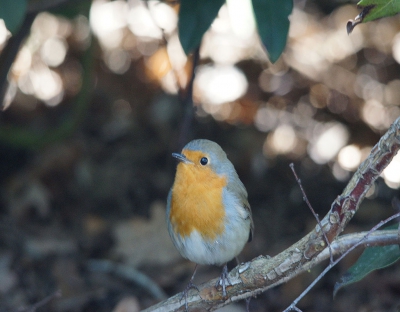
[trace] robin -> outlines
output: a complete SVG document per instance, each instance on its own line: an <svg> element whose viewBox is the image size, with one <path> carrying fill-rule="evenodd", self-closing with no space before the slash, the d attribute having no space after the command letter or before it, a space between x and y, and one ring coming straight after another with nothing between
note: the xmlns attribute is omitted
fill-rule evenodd
<svg viewBox="0 0 400 312"><path fill-rule="evenodd" d="M216 287L222 286L222 295L226 298L226 286L231 284L228 278L227 262L236 257L242 250L246 243L251 241L254 228L250 206L247 199L247 192L223 149L215 142L203 139L190 141L183 149L181 153L175 153L171 155L179 160L176 171L174 183L169 193L167 203L167 217L168 231L175 246L184 258L196 263L194 272L184 292L186 310L188 309L187 300L187 294L190 288L198 288L192 283L197 269L198 265L212 265L223 266L222 273Z"/></svg>

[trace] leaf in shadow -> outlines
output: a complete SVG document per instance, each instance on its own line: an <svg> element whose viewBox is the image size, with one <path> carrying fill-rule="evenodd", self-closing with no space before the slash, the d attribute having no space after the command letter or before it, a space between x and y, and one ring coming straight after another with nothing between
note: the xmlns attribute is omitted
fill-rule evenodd
<svg viewBox="0 0 400 312"><path fill-rule="evenodd" d="M379 269L384 268L391 265L396 262L400 259L400 250L399 245L390 245L386 246L382 246L370 247L366 248L355 264L342 276L340 281L336 283L334 288L333 295L335 297L338 291L345 286L359 281L373 271Z"/></svg>

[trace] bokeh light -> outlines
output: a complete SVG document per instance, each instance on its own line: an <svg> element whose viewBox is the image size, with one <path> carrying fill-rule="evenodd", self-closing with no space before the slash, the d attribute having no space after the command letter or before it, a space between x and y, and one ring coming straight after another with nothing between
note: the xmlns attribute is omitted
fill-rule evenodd
<svg viewBox="0 0 400 312"><path fill-rule="evenodd" d="M246 77L238 68L230 66L200 66L197 70L196 88L199 90L200 96L200 100L202 103L219 104L236 100L246 92L248 85Z"/></svg>
<svg viewBox="0 0 400 312"><path fill-rule="evenodd" d="M209 58L217 64L226 65L232 65L244 59L251 59L261 55L265 58L265 54L262 50L260 43L255 30L255 26L254 17L251 11L251 5L248 0L240 1L228 1L227 4L223 5L217 17L212 24L210 29L205 35L203 39L200 53L203 58Z"/></svg>
<svg viewBox="0 0 400 312"><path fill-rule="evenodd" d="M349 135L347 128L343 125L339 123L328 123L326 124L321 124L315 127L312 139L309 146L309 155L315 162L319 164L323 164L328 162L334 158L340 150L347 142Z"/></svg>
<svg viewBox="0 0 400 312"><path fill-rule="evenodd" d="M151 15L148 9L144 5L141 1L135 1L133 7L129 10L128 21L129 28L135 36L156 39L162 39L162 31L160 27L156 25L154 18ZM164 21L168 20L168 16L163 16L165 17Z"/></svg>
<svg viewBox="0 0 400 312"><path fill-rule="evenodd" d="M234 0L226 0L228 14L233 33L240 38L244 40L251 40L251 37L255 35L256 26L254 17L252 4L250 0L240 0L242 1Z"/></svg>
<svg viewBox="0 0 400 312"><path fill-rule="evenodd" d="M111 71L117 74L122 74L126 72L129 68L130 64L130 57L127 51L119 48L118 48L105 52L104 59L105 63Z"/></svg>
<svg viewBox="0 0 400 312"><path fill-rule="evenodd" d="M0 47L4 47L3 46L8 38L9 38L11 34L10 33L7 29L3 19L0 19Z"/></svg>
<svg viewBox="0 0 400 312"><path fill-rule="evenodd" d="M360 165L361 161L362 154L361 151L358 146L354 145L347 145L341 149L338 155L338 162L340 166L344 169L349 170L354 170Z"/></svg>
<svg viewBox="0 0 400 312"><path fill-rule="evenodd" d="M390 164L386 167L382 174L385 181L388 186L392 188L396 189L400 188L400 154L397 154L393 159Z"/></svg>
<svg viewBox="0 0 400 312"><path fill-rule="evenodd" d="M292 127L288 125L281 125L267 137L267 144L272 147L276 154L286 154L293 151L296 145L297 141L296 133ZM265 149L265 144L264 147Z"/></svg>
<svg viewBox="0 0 400 312"><path fill-rule="evenodd" d="M66 55L68 46L64 38L55 37L51 37L44 42L41 49L41 57L45 64L52 67L56 67L63 63Z"/></svg>
<svg viewBox="0 0 400 312"><path fill-rule="evenodd" d="M119 0L110 2L102 1L94 1L91 8L90 15L90 24L93 31L105 49L109 49L116 48L121 45L123 34L123 28L127 26L128 5L126 1Z"/></svg>

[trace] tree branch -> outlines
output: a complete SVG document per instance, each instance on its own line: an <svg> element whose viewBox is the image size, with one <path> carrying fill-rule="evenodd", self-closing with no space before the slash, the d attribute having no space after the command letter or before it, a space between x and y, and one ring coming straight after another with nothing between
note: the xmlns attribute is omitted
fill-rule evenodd
<svg viewBox="0 0 400 312"><path fill-rule="evenodd" d="M7 78L8 74L23 41L29 33L32 25L38 13L36 12L29 12L25 17L23 22L18 32L8 40L7 44L3 50L0 55L0 110L4 108L4 99L7 91L8 83Z"/></svg>
<svg viewBox="0 0 400 312"><path fill-rule="evenodd" d="M292 311L293 310L297 311L301 311L297 306L298 302L314 287L316 283L324 277L329 270L330 270L337 264L346 256L357 247L363 244L367 239L370 234L374 232L379 228L390 221L400 216L400 213L396 213L398 214L393 215L385 220L380 222L369 231L361 238L356 243L351 246L338 258L334 261L332 261L332 255L330 247L331 245L328 246L330 251L331 260L329 264L313 281L292 303L288 308L283 311L284 312Z"/></svg>
<svg viewBox="0 0 400 312"><path fill-rule="evenodd" d="M215 288L216 278L199 286L199 291L190 291L188 295L188 304L190 309L207 310L211 311L236 301L254 296L291 279L301 273L310 269L330 256L321 228L318 224L312 231L300 240L279 254L272 258L260 256L249 262L239 265L230 272L229 276L232 286L227 288L227 298L222 298L222 293ZM369 189L398 151L400 147L400 117L391 126L371 151L370 155L360 166L342 193L333 203L329 212L321 221L324 233L331 244L333 254L341 253L364 237L365 233L347 235L335 240L355 214ZM180 293L164 301L145 310L146 312L155 311L183 311L185 304ZM365 244L372 244L374 238L376 243L385 244L398 243L397 234L379 231L371 234L365 239Z"/></svg>
<svg viewBox="0 0 400 312"><path fill-rule="evenodd" d="M178 144L179 144L179 148L183 148L187 141L191 128L194 115L193 94L194 82L196 74L196 70L200 59L200 46L193 52L192 67L190 79L186 87L186 90L180 90L179 95L180 101L183 105L184 111L183 121L180 130Z"/></svg>
<svg viewBox="0 0 400 312"><path fill-rule="evenodd" d="M45 306L51 301L56 298L60 298L62 295L61 290L57 290L57 291L38 302L29 307L18 310L18 311L23 312L35 312L38 311L36 310Z"/></svg>

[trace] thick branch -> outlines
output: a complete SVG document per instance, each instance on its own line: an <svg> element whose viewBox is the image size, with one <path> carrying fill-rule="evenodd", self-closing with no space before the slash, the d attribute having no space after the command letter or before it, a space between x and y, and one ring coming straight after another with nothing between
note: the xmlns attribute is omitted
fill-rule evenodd
<svg viewBox="0 0 400 312"><path fill-rule="evenodd" d="M351 246L339 257L333 261L331 248L331 244L328 245L331 257L331 260L329 264L313 281L292 303L288 308L284 310L284 312L293 311L302 311L296 306L299 302L315 285L319 281L325 276L327 272L333 268L336 265L347 255L357 247L362 245L367 239L370 234L375 232L384 225L400 216L400 213L397 213L382 221L381 221L370 230L357 242Z"/></svg>
<svg viewBox="0 0 400 312"><path fill-rule="evenodd" d="M199 286L199 292L194 290L189 293L188 300L189 309L214 310L232 302L248 298L258 294L270 288L283 283L291 279L295 276L311 268L330 256L319 224L315 229L289 248L272 258L260 256L249 262L239 265L230 272L229 278L232 284L227 290L227 298L222 298L222 293L215 288L217 278ZM374 182L396 154L400 147L400 118L398 118L372 150L369 156L360 166L341 195L334 201L328 214L321 220L321 224L328 240L332 243L333 254L340 253L363 237L366 233L347 235L335 240L342 231L358 209L367 192ZM183 295L180 293L144 311L184 311L184 300L180 300ZM371 234L366 241L377 239L377 236L382 235L381 244L398 243L397 233L392 235L396 236L385 242L388 232L377 232Z"/></svg>

